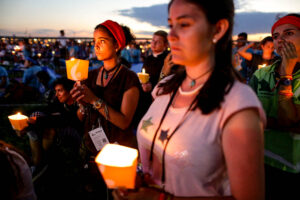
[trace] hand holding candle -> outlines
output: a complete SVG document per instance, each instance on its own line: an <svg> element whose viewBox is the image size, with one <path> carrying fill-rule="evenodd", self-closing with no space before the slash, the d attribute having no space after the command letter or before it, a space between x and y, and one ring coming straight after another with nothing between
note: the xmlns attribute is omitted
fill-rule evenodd
<svg viewBox="0 0 300 200"><path fill-rule="evenodd" d="M16 113L18 114L8 116L9 119L13 129L19 131L23 130L24 128L28 126L28 117L24 115L20 114L22 113Z"/></svg>
<svg viewBox="0 0 300 200"><path fill-rule="evenodd" d="M66 61L67 77L68 79L76 81L80 81L84 80L88 78L88 75L89 61L85 60L78 59L72 58L71 59Z"/></svg>
<svg viewBox="0 0 300 200"><path fill-rule="evenodd" d="M97 156L95 160L101 173L106 183L108 188L113 188L124 187L128 189L134 189L135 185L136 172L137 164L138 151L135 149L115 144L106 144Z"/></svg>
<svg viewBox="0 0 300 200"><path fill-rule="evenodd" d="M145 69L143 68L141 73L137 73L138 76L141 83L144 84L148 82L150 77L149 78L149 74L145 72Z"/></svg>

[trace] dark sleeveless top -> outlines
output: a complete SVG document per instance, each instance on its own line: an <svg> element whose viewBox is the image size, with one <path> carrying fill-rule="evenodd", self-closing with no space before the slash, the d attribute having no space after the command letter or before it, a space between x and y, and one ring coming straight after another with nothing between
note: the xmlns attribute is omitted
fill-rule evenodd
<svg viewBox="0 0 300 200"><path fill-rule="evenodd" d="M133 87L140 89L140 85L139 80L136 74L132 71L123 65L122 65L119 71L106 87L96 85L97 77L101 68L95 69L89 72L88 77L84 82L92 91L96 96L104 100L105 103L117 111L120 111L124 92ZM133 131L133 121L127 129L123 130L113 124L107 120L97 111L92 108L92 106L88 106L88 114L84 122L84 143L87 148L93 155L97 155L97 151L88 133L90 131L94 129L99 127L99 122L103 128L106 135L110 143L114 143L116 142L121 145L137 148L136 136Z"/></svg>

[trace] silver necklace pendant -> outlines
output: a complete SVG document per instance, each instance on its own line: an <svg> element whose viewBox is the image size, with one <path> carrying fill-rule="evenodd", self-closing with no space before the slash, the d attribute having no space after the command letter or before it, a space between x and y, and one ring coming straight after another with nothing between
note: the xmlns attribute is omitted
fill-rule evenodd
<svg viewBox="0 0 300 200"><path fill-rule="evenodd" d="M108 72L105 71L104 78L107 79L108 79Z"/></svg>
<svg viewBox="0 0 300 200"><path fill-rule="evenodd" d="M196 80L192 80L190 83L190 86L191 88L195 86L196 82Z"/></svg>

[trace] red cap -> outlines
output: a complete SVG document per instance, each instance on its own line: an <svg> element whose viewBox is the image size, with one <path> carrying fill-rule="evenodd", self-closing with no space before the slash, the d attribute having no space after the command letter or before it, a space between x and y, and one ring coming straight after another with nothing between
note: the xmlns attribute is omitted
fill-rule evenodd
<svg viewBox="0 0 300 200"><path fill-rule="evenodd" d="M106 27L113 35L117 42L120 48L121 51L126 45L126 40L124 32L121 26L117 23L111 20L108 20L100 24Z"/></svg>
<svg viewBox="0 0 300 200"><path fill-rule="evenodd" d="M280 18L272 27L271 31L272 35L275 29L276 28L281 25L286 24L291 24L297 26L299 29L300 27L300 18L295 16L287 16Z"/></svg>

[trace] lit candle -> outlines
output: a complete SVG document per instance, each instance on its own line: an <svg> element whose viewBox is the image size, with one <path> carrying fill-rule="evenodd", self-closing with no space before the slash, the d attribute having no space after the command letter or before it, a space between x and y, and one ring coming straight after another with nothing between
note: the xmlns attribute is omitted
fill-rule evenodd
<svg viewBox="0 0 300 200"><path fill-rule="evenodd" d="M88 60L83 60L74 58L70 58L72 59L66 61L67 77L68 79L76 81L80 81L84 80L88 78L88 74L89 62Z"/></svg>
<svg viewBox="0 0 300 200"><path fill-rule="evenodd" d="M266 64L261 64L263 65L258 65L258 69L260 69L266 67Z"/></svg>
<svg viewBox="0 0 300 200"><path fill-rule="evenodd" d="M16 113L18 114L8 116L9 119L13 129L16 130L20 131L24 129L24 128L28 126L28 118L27 116L20 114L22 113Z"/></svg>
<svg viewBox="0 0 300 200"><path fill-rule="evenodd" d="M113 188L124 187L130 189L134 189L135 185L136 172L137 164L138 151L135 149L115 144L106 144L97 156L95 160L102 175L106 183L108 188Z"/></svg>
<svg viewBox="0 0 300 200"><path fill-rule="evenodd" d="M140 82L143 83L143 84L148 82L149 80L149 74L145 72L145 69L143 68L141 73L137 73L139 78Z"/></svg>
<svg viewBox="0 0 300 200"><path fill-rule="evenodd" d="M14 48L15 51L20 51L21 50L19 46L17 44Z"/></svg>

